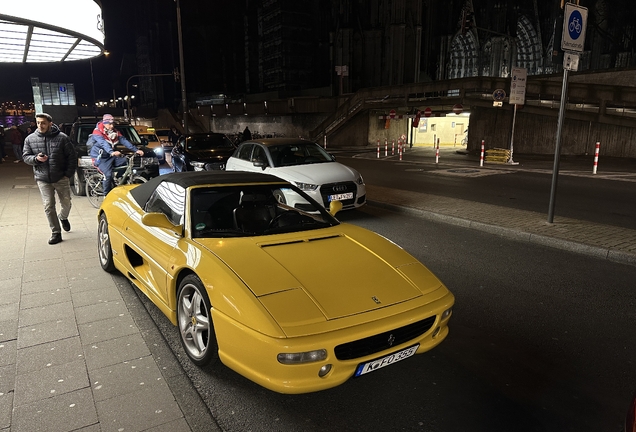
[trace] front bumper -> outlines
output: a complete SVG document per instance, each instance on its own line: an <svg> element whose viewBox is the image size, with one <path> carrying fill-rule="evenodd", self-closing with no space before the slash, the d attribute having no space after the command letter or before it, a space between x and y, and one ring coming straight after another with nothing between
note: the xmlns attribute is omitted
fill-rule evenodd
<svg viewBox="0 0 636 432"><path fill-rule="evenodd" d="M214 309L213 318L219 346L219 356L223 363L232 369L262 386L276 392L294 394L318 391L338 386L352 377L360 364L404 349L419 343L418 354L428 351L440 344L448 334L448 323L450 315L441 320L442 313L454 305L454 296L441 286L447 293L434 301L404 313L359 325L355 325L342 329L309 336L286 338L273 338L246 327ZM336 353L337 347L411 324L434 316L434 321L428 331L414 338L392 346L388 349L360 357L346 360L338 359ZM327 349L327 358L318 362L289 365L280 364L277 359L278 353L307 352L318 349ZM324 377L319 377L319 370L328 363L332 368Z"/></svg>

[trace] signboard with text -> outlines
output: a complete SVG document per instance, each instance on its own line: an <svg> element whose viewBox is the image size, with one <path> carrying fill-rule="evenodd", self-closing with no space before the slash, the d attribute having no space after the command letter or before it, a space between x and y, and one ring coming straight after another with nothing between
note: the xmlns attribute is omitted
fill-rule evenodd
<svg viewBox="0 0 636 432"><path fill-rule="evenodd" d="M527 75L527 71L525 68L513 67L511 77L511 85L509 97L509 103L515 105L523 105L525 102L525 98Z"/></svg>

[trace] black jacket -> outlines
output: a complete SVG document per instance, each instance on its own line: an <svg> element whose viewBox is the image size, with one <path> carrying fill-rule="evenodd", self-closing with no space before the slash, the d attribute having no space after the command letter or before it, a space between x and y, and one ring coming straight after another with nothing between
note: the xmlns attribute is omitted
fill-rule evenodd
<svg viewBox="0 0 636 432"><path fill-rule="evenodd" d="M50 183L55 183L61 180L65 176L69 178L73 177L77 166L77 155L74 147L67 135L61 132L55 124L51 124L50 130L45 134L41 134L38 130L26 137L23 150L23 159L25 163L33 166L35 180ZM36 160L36 156L40 153L48 155L49 159L45 162L40 162Z"/></svg>

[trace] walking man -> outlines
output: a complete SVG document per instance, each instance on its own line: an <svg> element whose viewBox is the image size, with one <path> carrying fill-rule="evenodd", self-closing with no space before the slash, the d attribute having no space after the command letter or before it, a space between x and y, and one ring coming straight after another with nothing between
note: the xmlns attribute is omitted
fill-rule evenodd
<svg viewBox="0 0 636 432"><path fill-rule="evenodd" d="M74 175L77 165L77 157L74 147L67 135L61 132L57 126L52 123L52 117L44 112L36 115L37 130L25 139L23 153L24 162L33 166L34 176L42 197L44 208L52 233L48 243L55 244L62 242L61 227L68 232L71 228L68 218L71 208L71 201L70 178ZM62 208L57 215L55 195L56 191Z"/></svg>
<svg viewBox="0 0 636 432"><path fill-rule="evenodd" d="M114 128L114 117L110 114L104 114L102 121L98 123L92 134L89 138L93 143L90 152L91 157L96 159L96 164L104 175L103 186L103 192L105 196L113 187L113 168L125 165L128 161L122 157L122 153L114 149L115 144L121 144L130 150L142 156L144 155L144 151L136 147Z"/></svg>

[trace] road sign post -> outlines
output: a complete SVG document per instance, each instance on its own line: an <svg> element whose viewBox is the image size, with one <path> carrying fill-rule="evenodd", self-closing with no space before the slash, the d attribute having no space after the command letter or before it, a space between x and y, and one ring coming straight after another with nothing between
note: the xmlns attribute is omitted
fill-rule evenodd
<svg viewBox="0 0 636 432"><path fill-rule="evenodd" d="M525 99L527 75L527 71L525 68L513 67L512 69L511 84L509 103L514 105L512 126L510 144L510 155L507 163L516 165L513 159L513 148L515 125L516 121L517 105L521 105L525 104Z"/></svg>
<svg viewBox="0 0 636 432"><path fill-rule="evenodd" d="M585 36L587 17L587 9L576 5L572 3L566 3L564 10L563 32L562 36L561 49L566 52L564 59L563 77L561 98L558 118L556 140L554 162L548 216L548 223L553 223L559 167L561 141L565 109L567 103L568 73L570 69L574 69L571 62L578 63L578 55L575 60L571 52L582 52L584 48Z"/></svg>

